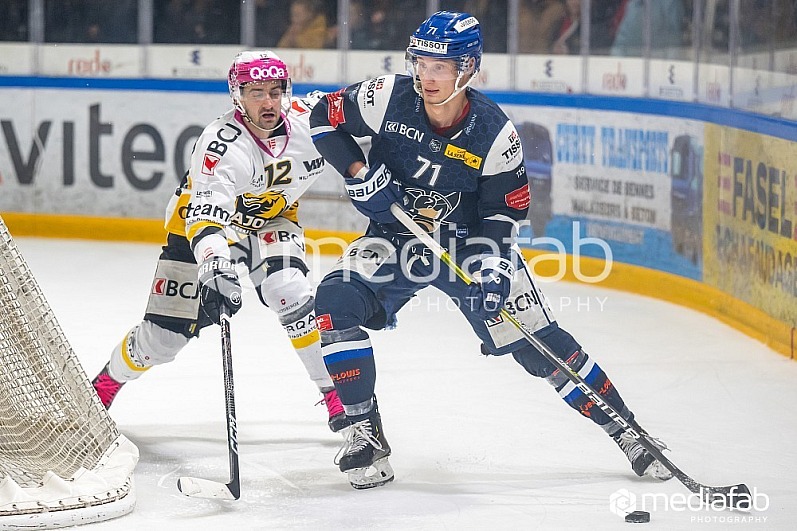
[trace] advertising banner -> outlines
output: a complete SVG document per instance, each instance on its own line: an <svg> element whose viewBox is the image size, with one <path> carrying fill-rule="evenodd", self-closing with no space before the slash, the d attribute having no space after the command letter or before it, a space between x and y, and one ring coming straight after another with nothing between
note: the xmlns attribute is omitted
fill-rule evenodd
<svg viewBox="0 0 797 531"><path fill-rule="evenodd" d="M582 86L582 71L583 59L578 56L553 55L549 56L531 55L519 55L516 60L517 90L537 92L570 93L580 93Z"/></svg>
<svg viewBox="0 0 797 531"><path fill-rule="evenodd" d="M593 56L588 59L587 92L591 94L640 97L645 95L644 78L644 60L640 58L608 57Z"/></svg>
<svg viewBox="0 0 797 531"><path fill-rule="evenodd" d="M797 324L797 171L797 143L790 141L730 128L706 124L705 235L704 282L756 307L784 322Z"/></svg>
<svg viewBox="0 0 797 531"><path fill-rule="evenodd" d="M112 78L130 78L139 77L144 74L141 48L134 45L121 45L105 44L101 45L81 44L61 44L59 45L44 45L38 49L42 71L53 76Z"/></svg>
<svg viewBox="0 0 797 531"><path fill-rule="evenodd" d="M35 59L34 61L35 48L30 45L18 43L0 42L0 75L31 75L35 73L34 71Z"/></svg>
<svg viewBox="0 0 797 531"><path fill-rule="evenodd" d="M230 106L229 99L225 94L189 94L172 92L53 90L6 89L0 101L0 119L2 126L0 137L0 210L120 217L161 218L170 194L174 191L187 167L192 147L204 126ZM67 95L69 104L63 104Z"/></svg>
<svg viewBox="0 0 797 531"><path fill-rule="evenodd" d="M530 228L534 237L546 236L563 243L569 252L577 251L584 255L607 259L605 244L596 244L598 238L607 244L613 259L669 272L696 279L701 277L702 245L701 223L703 164L703 122L647 115L642 122L638 116L630 113L524 106L506 106L521 136L532 193Z"/></svg>
<svg viewBox="0 0 797 531"><path fill-rule="evenodd" d="M232 106L227 93L134 90L24 89L2 89L0 101L0 212L42 213L120 218L162 219L167 203L187 169L194 143L207 124ZM361 216L352 208L340 208L345 199L341 180L317 182L302 202L313 204L300 209L300 220L311 227L348 231L361 224Z"/></svg>

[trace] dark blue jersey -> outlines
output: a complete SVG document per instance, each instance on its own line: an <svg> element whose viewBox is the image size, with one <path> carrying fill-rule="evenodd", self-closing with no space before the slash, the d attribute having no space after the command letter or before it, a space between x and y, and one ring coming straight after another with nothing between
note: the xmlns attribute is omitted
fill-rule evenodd
<svg viewBox="0 0 797 531"><path fill-rule="evenodd" d="M503 252L509 247L516 222L525 218L530 198L520 139L513 124L497 105L480 92L468 88L469 111L462 121L443 135L435 133L426 115L421 97L415 92L411 78L404 75L389 75L361 82L328 95L317 104L311 115L311 132L318 151L344 176L352 163L359 160L373 167L383 162L392 172L393 177L404 185L417 222L430 232L440 227L442 239L484 236L497 243ZM405 234L406 230L397 223L378 227L388 233ZM355 138L370 137L371 146L366 157Z"/></svg>

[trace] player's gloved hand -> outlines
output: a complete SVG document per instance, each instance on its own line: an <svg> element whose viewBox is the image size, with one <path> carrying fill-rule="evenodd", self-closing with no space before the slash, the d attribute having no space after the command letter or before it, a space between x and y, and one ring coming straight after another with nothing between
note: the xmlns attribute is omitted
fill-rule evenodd
<svg viewBox="0 0 797 531"><path fill-rule="evenodd" d="M230 259L222 257L210 257L199 266L198 279L200 284L202 308L205 313L214 323L219 324L223 307L232 317L241 307L241 287L233 264Z"/></svg>
<svg viewBox="0 0 797 531"><path fill-rule="evenodd" d="M394 202L403 205L407 202L402 184L392 179L392 173L383 163L371 168L365 166L353 177L345 177L345 188L355 208L364 215L379 223L389 223L398 221L390 211L390 207Z"/></svg>
<svg viewBox="0 0 797 531"><path fill-rule="evenodd" d="M480 268L475 280L470 286L468 297L468 302L473 313L483 320L493 319L499 315L510 293L511 283L514 273L514 267L511 261L501 256L491 255L482 258Z"/></svg>

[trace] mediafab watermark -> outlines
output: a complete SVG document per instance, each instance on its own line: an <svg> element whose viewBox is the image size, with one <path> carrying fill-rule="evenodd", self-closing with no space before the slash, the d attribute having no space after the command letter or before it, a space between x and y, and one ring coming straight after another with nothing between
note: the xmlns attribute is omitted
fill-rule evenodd
<svg viewBox="0 0 797 531"><path fill-rule="evenodd" d="M721 512L730 510L740 506L746 506L751 510L762 512L768 510L770 503L769 496L759 491L754 486L751 492L734 491L735 486L727 496L712 496L710 492L701 488L699 492L665 494L661 493L644 493L639 496L623 488L616 491L610 495L610 512L622 517L633 511L642 510L649 512L667 511L680 512L693 512L704 511ZM721 517L727 522L740 521L738 513L734 516L729 513ZM692 516L693 522L702 517L702 521L715 521L705 519L715 517L697 516ZM766 521L766 516L755 517L762 521ZM738 520L727 520L728 516Z"/></svg>

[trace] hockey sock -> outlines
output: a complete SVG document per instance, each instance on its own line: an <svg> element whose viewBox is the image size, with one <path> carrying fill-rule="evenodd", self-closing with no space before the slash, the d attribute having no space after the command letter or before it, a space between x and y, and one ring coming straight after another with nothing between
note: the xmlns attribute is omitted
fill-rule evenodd
<svg viewBox="0 0 797 531"><path fill-rule="evenodd" d="M583 350L579 349L564 361L585 380L602 398L619 412L624 419L633 421L633 415L625 405L623 400L614 386L600 366L590 358ZM556 389L561 398L571 407L600 426L611 436L621 430L620 426L614 421L563 374L558 369L545 379Z"/></svg>
<svg viewBox="0 0 797 531"><path fill-rule="evenodd" d="M369 335L358 327L334 332L337 337L337 341L327 343L326 338L327 333L321 334L324 341L322 345L322 352L327 369L334 383L347 416L357 421L359 416L365 416L373 407L373 398L376 374L374 357Z"/></svg>

